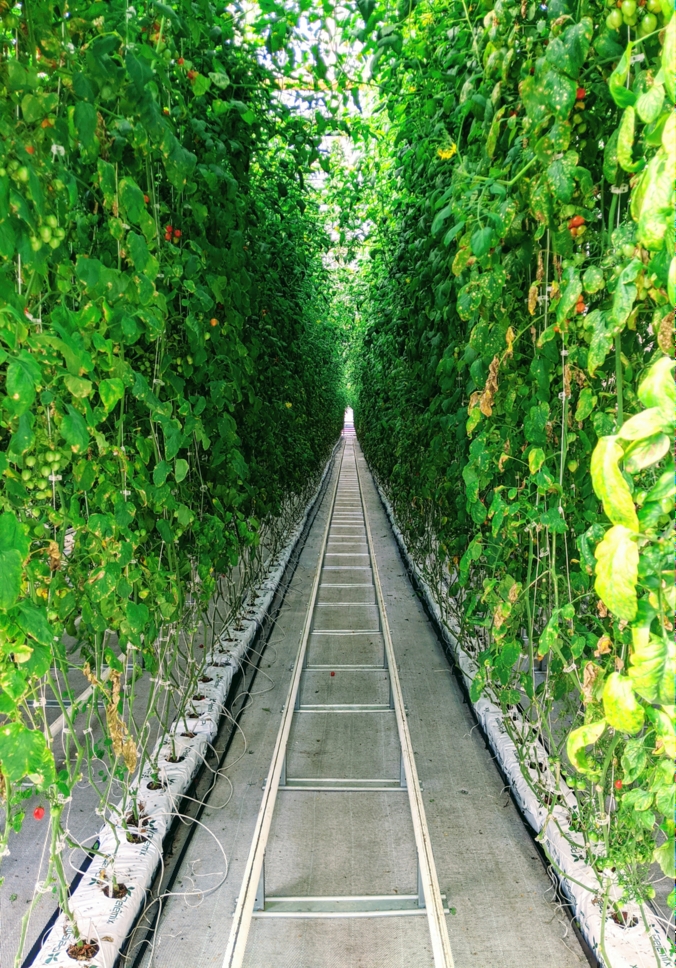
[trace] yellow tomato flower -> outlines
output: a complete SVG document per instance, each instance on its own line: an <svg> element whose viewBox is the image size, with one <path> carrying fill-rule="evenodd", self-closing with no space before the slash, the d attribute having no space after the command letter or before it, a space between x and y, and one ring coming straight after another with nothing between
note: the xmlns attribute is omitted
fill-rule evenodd
<svg viewBox="0 0 676 968"><path fill-rule="evenodd" d="M443 160L447 160L451 158L456 154L457 150L457 145L453 142L449 147L445 148L439 148L437 151L437 156Z"/></svg>

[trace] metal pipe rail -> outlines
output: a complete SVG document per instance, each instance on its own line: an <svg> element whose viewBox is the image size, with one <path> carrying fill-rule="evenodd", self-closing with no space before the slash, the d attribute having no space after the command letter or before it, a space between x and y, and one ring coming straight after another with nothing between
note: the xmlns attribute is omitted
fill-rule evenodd
<svg viewBox="0 0 676 968"><path fill-rule="evenodd" d="M223 968L242 968L253 917L292 918L358 918L380 916L427 915L435 968L454 968L445 917L444 899L440 892L392 643L380 582L358 464L350 441L345 441L331 496L331 504L290 684L258 815L223 963ZM265 895L265 855L277 797L280 790L363 793L396 791L408 793L418 861L417 894L282 897ZM400 778L377 778L287 777L287 748L295 713L317 714L328 713L394 715L400 748ZM390 700L386 703L301 703L301 682L305 673L323 669L388 672ZM374 588L375 601L341 603L355 607L377 607L379 629L314 629L313 620L322 613L318 608L339 604L317 602L320 588ZM308 652L313 636L335 635L340 636L377 634L384 638L382 664L308 664ZM345 527L339 517L347 512L336 504L339 485L354 498L355 513L363 523L368 551L349 554L351 558L368 558L370 564L337 566L327 563L337 554L327 550L332 527ZM354 571L370 570L373 582L321 582L322 574L345 568ZM354 459L354 474L344 469L346 452Z"/></svg>

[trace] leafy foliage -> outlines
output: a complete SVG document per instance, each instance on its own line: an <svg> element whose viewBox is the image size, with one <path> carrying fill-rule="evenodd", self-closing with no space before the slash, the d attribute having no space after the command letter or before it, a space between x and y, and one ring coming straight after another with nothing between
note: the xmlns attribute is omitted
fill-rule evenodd
<svg viewBox="0 0 676 968"><path fill-rule="evenodd" d="M401 49L393 53L371 35L379 93L377 144L364 154L359 177L369 190L354 215L372 224L369 254L352 289L362 325L352 354L356 425L366 456L386 489L410 548L449 617L454 614L479 665L471 698L486 691L507 709L519 703L550 748L552 769L563 772L577 796L576 824L587 844L587 859L600 874L613 868L630 897L644 901L655 893L646 876L652 860L672 866L661 840L673 837L674 669L671 519L675 491L669 445L674 429L672 342L674 290L674 96L672 68L676 21L669 4L652 3L640 14L605 9L593 0L473 5L447 0L417 4L397 25ZM539 795L551 804L551 790L534 781Z"/></svg>

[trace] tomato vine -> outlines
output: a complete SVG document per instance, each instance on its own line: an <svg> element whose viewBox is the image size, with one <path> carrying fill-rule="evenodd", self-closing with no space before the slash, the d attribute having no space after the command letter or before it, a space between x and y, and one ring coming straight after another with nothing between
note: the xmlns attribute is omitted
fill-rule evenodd
<svg viewBox="0 0 676 968"><path fill-rule="evenodd" d="M468 4L445 1L404 5L386 27L369 4L362 9L374 80L379 86L376 147L364 152L359 175L366 190L353 216L372 225L368 254L351 286L360 323L352 354L356 426L365 454L387 492L409 547L449 620L458 623L479 666L471 698L488 693L506 709L519 704L549 749L551 769L575 790L574 827L582 833L604 906L622 903L608 896L611 869L627 897L642 905L655 897L655 867L673 877L674 673L672 544L674 393L671 353L676 288L673 173L676 156L676 18L669 3L546 2ZM552 793L523 763L524 774L544 803L552 804ZM512 735L527 761L523 736Z"/></svg>
<svg viewBox="0 0 676 968"><path fill-rule="evenodd" d="M83 773L108 807L112 790L129 791L133 773L147 762L147 740L188 708L209 638L229 625L298 519L343 423L341 342L329 316L330 282L322 260L328 244L316 197L302 176L321 156L315 110L293 113L278 95L277 76L260 55L261 40L232 10L205 2L27 2L2 6L0 190L0 364L5 392L0 402L0 793L6 815L0 857L23 821L25 800L37 791L51 807L50 881L57 883L60 903L69 910L61 853L70 839L62 813ZM47 700L56 699L64 718L63 749L57 753L49 727ZM134 695L143 672L149 680L146 708L134 720Z"/></svg>

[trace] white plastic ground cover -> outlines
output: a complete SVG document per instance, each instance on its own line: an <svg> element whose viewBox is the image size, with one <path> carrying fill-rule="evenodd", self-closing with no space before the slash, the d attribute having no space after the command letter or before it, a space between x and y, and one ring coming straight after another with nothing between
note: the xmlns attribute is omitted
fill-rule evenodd
<svg viewBox="0 0 676 968"><path fill-rule="evenodd" d="M523 774L514 743L507 733L501 708L487 698L482 697L472 705L523 815L536 833L557 875L561 889L573 908L581 932L602 968L675 968L676 961L670 952L671 944L664 929L649 909L645 909L648 925L647 933L638 904L623 901L622 908L631 927L622 927L610 917L606 917L605 934L606 961L601 954L602 909L600 899L602 888L594 871L584 860L582 837L571 829L569 809L561 805L549 807L540 802ZM456 629L450 629L443 618L440 606L409 552L390 503L380 485L375 482L401 551L409 568L415 575L427 604L436 619L469 691L477 669L476 663L460 644ZM533 777L544 777L551 791L558 789L556 779L549 769L546 748L537 741L529 746L530 762L538 761L538 771L527 766ZM576 797L563 781L559 780L558 791L570 810L576 807ZM514 708L509 714L517 729L524 729L523 718ZM619 898L620 892L617 888L614 895Z"/></svg>
<svg viewBox="0 0 676 968"><path fill-rule="evenodd" d="M135 784L137 807L134 827L128 812L126 828L112 817L98 832L99 851L69 900L80 937L99 946L97 954L78 962L93 968L112 968L142 906L162 855L162 843L182 798L206 757L208 746L214 741L232 681L267 614L286 567L333 462L334 451L324 470L321 480L300 521L291 533L283 550L271 563L267 575L230 638L222 638L208 654L199 688L202 699L193 699L185 716L174 722L168 735L157 743L150 760L158 769L146 768ZM77 940L72 926L61 911L33 964L33 968L71 968L78 963L67 951ZM113 895L122 892L120 884L126 891L121 898ZM119 804L114 817L120 817L121 808Z"/></svg>

